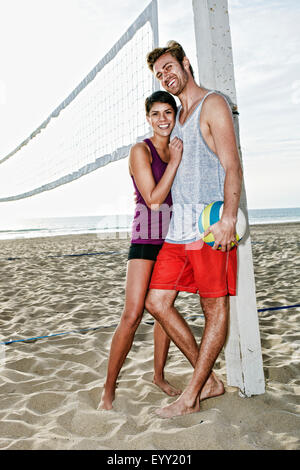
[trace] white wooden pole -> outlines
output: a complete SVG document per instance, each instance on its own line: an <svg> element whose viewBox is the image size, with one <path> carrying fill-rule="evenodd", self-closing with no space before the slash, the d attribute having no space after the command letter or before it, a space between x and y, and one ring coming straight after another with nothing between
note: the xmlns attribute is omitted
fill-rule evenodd
<svg viewBox="0 0 300 470"><path fill-rule="evenodd" d="M248 222L248 229L245 237L238 249L238 271L237 296L230 299L230 319L229 332L225 348L225 355L228 385L239 387L242 396L250 396L264 393L265 389L259 328L256 301L255 284L250 235ZM231 104L233 111L237 111L237 103L235 85L232 49L227 0L193 0L194 20L200 85L206 88L218 90L228 98ZM242 162L239 134L238 116L234 113L234 121L238 147L241 161ZM246 194L243 184L240 206L248 216Z"/></svg>

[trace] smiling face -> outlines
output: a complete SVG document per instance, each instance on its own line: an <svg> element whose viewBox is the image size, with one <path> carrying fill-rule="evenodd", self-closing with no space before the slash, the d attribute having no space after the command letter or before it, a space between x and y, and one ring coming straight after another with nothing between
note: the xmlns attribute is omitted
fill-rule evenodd
<svg viewBox="0 0 300 470"><path fill-rule="evenodd" d="M170 104L166 103L158 102L154 102L148 114L147 115L147 119L152 128L154 132L162 137L166 137L170 135L174 127L175 123L175 116L176 118L175 112L173 108Z"/></svg>
<svg viewBox="0 0 300 470"><path fill-rule="evenodd" d="M176 96L180 95L185 87L189 77L188 73L185 67L189 67L188 59L185 59L181 65L175 57L173 57L171 53L166 53L159 57L154 64L153 71L156 77L160 82L163 88L170 93Z"/></svg>

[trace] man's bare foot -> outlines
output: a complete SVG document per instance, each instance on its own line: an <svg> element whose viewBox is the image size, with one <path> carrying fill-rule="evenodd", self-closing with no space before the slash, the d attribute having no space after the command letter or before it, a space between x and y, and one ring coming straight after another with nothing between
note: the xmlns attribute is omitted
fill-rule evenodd
<svg viewBox="0 0 300 470"><path fill-rule="evenodd" d="M166 380L162 378L155 378L154 376L153 381L153 383L159 387L163 392L170 396L177 396L181 394L182 392L181 390L177 389L173 386Z"/></svg>
<svg viewBox="0 0 300 470"><path fill-rule="evenodd" d="M172 418L172 417L185 415L201 411L200 410L200 401L198 396L196 401L193 405L189 404L184 393L175 401L171 404L164 407L156 411L156 414L162 418Z"/></svg>
<svg viewBox="0 0 300 470"><path fill-rule="evenodd" d="M208 398L210 398L218 396L224 394L225 390L223 383L216 375L215 375L213 371L207 380L207 381L203 387L200 394L200 400L202 401Z"/></svg>
<svg viewBox="0 0 300 470"><path fill-rule="evenodd" d="M112 402L114 401L115 397L115 393L106 391L105 386L104 387L102 394L100 403L98 407L98 410L109 410L113 409Z"/></svg>

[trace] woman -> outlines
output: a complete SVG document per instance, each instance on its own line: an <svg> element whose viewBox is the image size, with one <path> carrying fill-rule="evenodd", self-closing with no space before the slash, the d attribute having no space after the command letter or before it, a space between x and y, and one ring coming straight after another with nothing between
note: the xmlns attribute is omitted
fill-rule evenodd
<svg viewBox="0 0 300 470"><path fill-rule="evenodd" d="M99 408L109 410L115 397L115 391L117 378L131 347L135 333L143 315L145 299L153 268L157 255L163 243L167 227L163 227L164 214L159 213L164 209L169 217L172 203L170 189L182 156L182 141L176 137L170 143L170 135L175 124L177 108L175 100L172 95L164 91L157 91L147 98L145 103L147 119L153 130L152 137L134 145L131 149L129 160L129 169L136 192L136 208L133 226L131 244L129 251L127 269L125 303L124 309L118 326L112 340L106 380L103 391ZM169 384L164 378L164 368L169 347L170 340L159 324L155 321L154 332L154 375L153 382L169 395L174 396L182 393Z"/></svg>

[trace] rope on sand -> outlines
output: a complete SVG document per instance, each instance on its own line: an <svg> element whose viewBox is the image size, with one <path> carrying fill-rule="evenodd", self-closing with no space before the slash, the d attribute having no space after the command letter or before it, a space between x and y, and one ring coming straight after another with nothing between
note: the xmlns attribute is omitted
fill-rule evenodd
<svg viewBox="0 0 300 470"><path fill-rule="evenodd" d="M46 258L55 258L72 257L91 256L108 255L127 254L128 250L125 250L121 251L110 251L92 252L82 253L68 254L50 255L44 257ZM2 259L5 261L13 261L25 259L32 259L32 257L10 257ZM252 244L263 244L266 242L258 241L254 241L256 242L251 241Z"/></svg>
<svg viewBox="0 0 300 470"><path fill-rule="evenodd" d="M71 257L92 256L105 255L120 254L124 254L128 252L126 251L103 251L101 252L80 253L75 254L71 254L51 255L45 256L45 258L54 258ZM6 261L12 261L26 259L31 259L34 257L11 257L3 259Z"/></svg>
<svg viewBox="0 0 300 470"><path fill-rule="evenodd" d="M258 308L258 312L268 311L284 309L295 308L300 307L300 304L296 304L294 305L286 306L274 307L270 307L259 309Z"/></svg>
<svg viewBox="0 0 300 470"><path fill-rule="evenodd" d="M76 333L80 333L99 329L100 328L106 328L115 327L118 325L116 324L112 325L108 325L96 327L86 328L75 330L73 330L61 333L57 333L53 334L34 337L24 339L14 340L9 340L1 342L0 343L1 344L8 345L13 343L24 342L30 342L41 339L48 338Z"/></svg>
<svg viewBox="0 0 300 470"><path fill-rule="evenodd" d="M118 324L111 324L113 325L108 325L96 327L86 328L76 330L72 330L67 332L59 333L52 334L29 338L24 339L14 340L1 341L0 344L4 345L8 345L13 343L24 342L29 342L47 338L55 337L75 333L79 333L96 330L102 328L107 328L116 327ZM285 309L295 308L299 308L300 304L294 304L294 305L274 307L270 307L266 308L258 309L258 312L278 310ZM201 314L193 314L195 315L190 315L184 318L195 318L201 316ZM142 323L153 325L155 321L146 321Z"/></svg>

